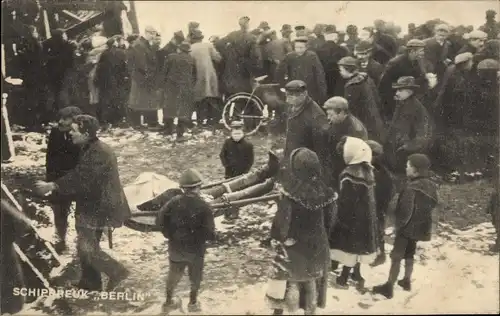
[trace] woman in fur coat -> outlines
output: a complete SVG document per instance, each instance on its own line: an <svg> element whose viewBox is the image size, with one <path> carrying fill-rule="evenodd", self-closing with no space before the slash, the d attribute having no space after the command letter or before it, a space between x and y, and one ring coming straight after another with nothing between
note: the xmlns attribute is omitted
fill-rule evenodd
<svg viewBox="0 0 500 316"><path fill-rule="evenodd" d="M346 288L351 268L355 266L353 279L358 282L360 287L364 286L364 280L361 275L360 264L371 264L375 259L378 245L376 204L374 191L375 183L373 168L371 164L372 158L372 152L368 144L359 138L345 137L337 144L337 149L342 155L347 166L339 176L340 188L338 206L338 220L330 236L330 258L344 265L341 275L337 279L337 285L341 288Z"/></svg>
<svg viewBox="0 0 500 316"><path fill-rule="evenodd" d="M316 307L324 308L326 301L326 293L329 261L328 248L328 233L335 219L337 195L331 188L327 187L321 179L321 165L317 155L309 149L302 147L294 150L290 157L290 168L282 184L282 197L278 203L278 209L271 230L271 237L278 242L278 253L273 263L274 274L271 278L268 291L266 297L275 315L282 314L285 308L289 311L294 311L300 308L304 309L307 316L315 313ZM281 284L276 291L276 284Z"/></svg>

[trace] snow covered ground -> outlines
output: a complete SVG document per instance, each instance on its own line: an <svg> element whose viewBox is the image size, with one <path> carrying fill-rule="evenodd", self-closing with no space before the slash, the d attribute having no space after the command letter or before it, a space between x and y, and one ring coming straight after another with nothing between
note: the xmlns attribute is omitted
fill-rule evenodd
<svg viewBox="0 0 500 316"><path fill-rule="evenodd" d="M476 182L467 187L450 186L443 189L444 208L439 216L440 222L432 242L420 244L417 251L412 292L405 292L396 286L395 297L391 300L369 293L361 294L352 286L347 291L333 288L334 274L331 275L327 307L317 313L328 314L418 314L445 313L499 313L499 256L488 251L488 247L494 241L494 230L485 217L475 216L463 219L468 225L457 225L464 214L473 214L482 208L489 193L487 184ZM240 220L233 225L224 225L217 219L217 229L222 232L224 243L209 248L206 258L205 274L200 297L204 314L241 314L252 315L269 313L264 298L268 268L272 253L266 249L259 248L259 241L266 236L274 209L270 204L258 204L242 208ZM140 133L129 130L115 130L100 138L114 147L117 153L123 184L131 183L141 172L152 171L176 180L186 166L198 168L208 180L218 180L223 173L217 156L224 136L207 132L194 136L188 143L176 144L155 133L148 132ZM123 262L131 270L131 275L123 284L124 290L148 294L144 300L126 302L105 300L97 301L71 300L69 304L74 314L97 315L107 314L133 315L156 315L160 313L163 300L168 263L166 242L160 233L142 233L123 227L114 232L114 248L110 250L106 238L102 242L102 248ZM29 142L15 141L19 156L12 164L2 165L2 180L6 183L8 176L14 179L35 178L43 174L44 157L43 142ZM65 275L69 281L78 280L77 263L74 259L75 248L74 244L75 232L73 228L74 218L70 215L69 250L62 256L64 262L69 262ZM368 288L385 281L389 270L389 262L376 268L363 267L362 271ZM29 305L19 314L28 315L54 313L65 314L45 300L45 310L39 305ZM256 167L266 161L266 141L254 138L256 153ZM189 286L187 276L179 285L179 294L186 305ZM40 232L47 240L52 240L53 226L40 224ZM49 207L38 205L39 211L52 222L52 213Z"/></svg>

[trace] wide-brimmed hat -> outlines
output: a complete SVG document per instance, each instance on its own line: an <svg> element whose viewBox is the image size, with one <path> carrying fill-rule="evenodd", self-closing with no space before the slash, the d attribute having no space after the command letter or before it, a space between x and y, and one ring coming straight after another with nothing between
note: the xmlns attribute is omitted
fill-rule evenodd
<svg viewBox="0 0 500 316"><path fill-rule="evenodd" d="M191 168L187 170L181 175L179 182L179 186L182 188L191 188L199 186L202 184L202 178L201 174L195 169Z"/></svg>
<svg viewBox="0 0 500 316"><path fill-rule="evenodd" d="M373 50L373 44L370 42L365 40L363 40L358 43L358 44L355 45L355 53L359 53L362 54L370 52Z"/></svg>
<svg viewBox="0 0 500 316"><path fill-rule="evenodd" d="M392 85L392 88L395 89L417 89L421 87L415 82L415 78L411 76L403 76L398 79L397 82Z"/></svg>

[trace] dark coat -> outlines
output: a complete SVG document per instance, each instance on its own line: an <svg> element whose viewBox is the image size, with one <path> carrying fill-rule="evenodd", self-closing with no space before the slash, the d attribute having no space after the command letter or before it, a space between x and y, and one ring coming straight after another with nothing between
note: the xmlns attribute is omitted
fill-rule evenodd
<svg viewBox="0 0 500 316"><path fill-rule="evenodd" d="M1 204L1 216L0 218L1 234L0 268L1 272L0 276L1 284L1 305L0 309L2 314L16 314L22 310L25 299L22 295L14 295L14 288L22 288L25 286L24 279L18 256L14 249L13 244L20 235L19 227L16 222L16 218L11 214L18 211L2 199Z"/></svg>
<svg viewBox="0 0 500 316"><path fill-rule="evenodd" d="M68 132L62 132L57 128L53 128L50 133L47 142L46 165L46 181L51 182L56 180L63 176L76 167L80 156L81 150L80 146L74 144Z"/></svg>
<svg viewBox="0 0 500 316"><path fill-rule="evenodd" d="M166 59L169 55L177 52L178 44L177 46L174 42L170 41L164 47L160 49L156 52L157 58L158 68L158 72L161 73L163 72L163 67L165 63Z"/></svg>
<svg viewBox="0 0 500 316"><path fill-rule="evenodd" d="M194 108L194 92L196 80L196 70L194 58L187 53L182 52L170 54L166 59L165 64L163 67L163 73L161 76L162 84L159 85L163 87L163 105L164 117L177 117L186 119L190 119Z"/></svg>
<svg viewBox="0 0 500 316"><path fill-rule="evenodd" d="M452 58L455 58L451 54L451 43L447 40L444 41L443 45L439 44L436 38L430 38L425 40L425 46L424 50L425 58L428 61L432 71L434 73L437 75L438 81L442 79L445 72L449 63L451 63Z"/></svg>
<svg viewBox="0 0 500 316"><path fill-rule="evenodd" d="M396 39L391 35L378 32L373 36L374 49L372 55L373 59L380 63L380 64L384 65L391 59L397 55L398 47Z"/></svg>
<svg viewBox="0 0 500 316"><path fill-rule="evenodd" d="M66 72L64 81L62 84L62 89L60 97L61 101L63 107L70 106L76 106L86 113L93 115L96 114L89 109L90 102L89 75L94 65L86 62L86 55L82 55L75 58L74 61L73 66Z"/></svg>
<svg viewBox="0 0 500 316"><path fill-rule="evenodd" d="M377 222L376 205L374 189L375 185L374 173L366 168L372 168L367 165L350 165L340 174L340 189L338 203L338 218L336 223L330 236L330 249L337 249L349 254L364 255L375 253L377 249Z"/></svg>
<svg viewBox="0 0 500 316"><path fill-rule="evenodd" d="M336 150L336 146L343 136L347 136L359 138L364 140L368 140L368 133L362 122L353 115L348 115L344 121L338 124L330 124L327 136L327 151L324 158L324 171L326 184L335 189L339 188L339 175L346 166L343 158Z"/></svg>
<svg viewBox="0 0 500 316"><path fill-rule="evenodd" d="M372 58L370 58L366 64L366 65L361 64L360 71L363 72L367 73L368 75L373 81L378 88L380 81L385 69L385 67L376 61Z"/></svg>
<svg viewBox="0 0 500 316"><path fill-rule="evenodd" d="M160 209L157 222L163 234L168 240L169 245L168 249L169 253L169 259L175 261L190 261L204 256L206 248L206 240L215 240L215 226L213 214L210 205L206 202L198 195L191 193L185 193L174 197Z"/></svg>
<svg viewBox="0 0 500 316"><path fill-rule="evenodd" d="M128 106L132 109L137 110L156 110L159 106L156 92L157 86L158 65L157 56L155 52L149 43L145 38L141 37L132 43L127 52L127 64L129 69L131 84Z"/></svg>
<svg viewBox="0 0 500 316"><path fill-rule="evenodd" d="M379 91L382 104L382 115L387 119L391 118L395 109L395 102L394 98L395 94L395 90L392 88L392 84L396 83L399 78L405 76L413 76L420 88L417 92L421 94L426 92L428 87L428 82L425 76L427 72L430 72L430 65L424 60L419 62L410 60L407 54L403 54L394 58L387 63L385 71L381 78L379 86Z"/></svg>
<svg viewBox="0 0 500 316"><path fill-rule="evenodd" d="M457 69L455 65L450 65L446 71L441 82L434 107L435 109L436 119L446 127L463 128L465 123L470 116L470 112L474 110L475 97L476 95L477 78L472 71L462 70Z"/></svg>
<svg viewBox="0 0 500 316"><path fill-rule="evenodd" d="M327 92L327 86L325 80L325 72L317 54L311 51L307 51L301 56L294 52L287 54L285 58L278 66L276 70L275 79L283 86L288 82L295 80L301 80L305 82L310 96L313 100L319 104L323 104L326 100Z"/></svg>
<svg viewBox="0 0 500 316"><path fill-rule="evenodd" d="M251 78L254 77L261 67L256 42L253 36L246 32L240 30L232 32L220 40L215 46L220 53L224 61L224 66L222 76L222 83L224 92L229 95L240 92L251 92L252 88L251 83Z"/></svg>
<svg viewBox="0 0 500 316"><path fill-rule="evenodd" d="M316 51L319 59L323 67L325 75L327 90L327 99L336 96L343 96L343 90L344 82L340 74L338 63L340 59L348 55L348 51L343 47L332 41L325 41Z"/></svg>
<svg viewBox="0 0 500 316"><path fill-rule="evenodd" d="M391 124L390 125L384 147L385 152L388 156L394 158L398 149L405 144L407 152L415 153L419 152L424 154L430 147L433 140L433 122L427 110L414 95L403 101L398 101Z"/></svg>
<svg viewBox="0 0 500 316"><path fill-rule="evenodd" d="M345 97L348 102L350 112L364 124L368 132L369 138L380 142L383 139L385 131L384 125L380 113L381 103L376 86L371 78L365 73L358 73L346 81L345 88Z"/></svg>
<svg viewBox="0 0 500 316"><path fill-rule="evenodd" d="M397 232L402 234L409 239L420 241L430 241L432 233L432 213L438 203L438 185L427 178L420 177L411 180L400 194L397 204L395 212L396 223L395 224Z"/></svg>
<svg viewBox="0 0 500 316"><path fill-rule="evenodd" d="M116 47L111 47L103 52L100 57L97 65L95 82L99 90L99 95L101 106L107 106L114 103L113 99L125 99L127 90L125 86L129 83L128 78L127 57L124 50Z"/></svg>
<svg viewBox="0 0 500 316"><path fill-rule="evenodd" d="M291 263L289 271L291 281L307 281L321 276L329 259L328 236L326 232L330 230L332 223L332 216L335 211L336 205L333 191L331 191L332 198L321 205L304 207L305 202L298 200L288 193L283 190L283 196L278 202L278 207L273 222L271 233L271 238L283 243L288 239L294 239L296 243L286 248Z"/></svg>
<svg viewBox="0 0 500 316"><path fill-rule="evenodd" d="M117 160L115 155L110 147L97 139L88 144L82 150L81 157L76 167L65 175L55 181L57 188L57 193L67 196L74 196L76 201L76 225L80 226L93 228L112 227L121 227L126 219L130 216L131 212L125 196L119 176Z"/></svg>
<svg viewBox="0 0 500 316"><path fill-rule="evenodd" d="M382 163L377 161L373 163L374 169L375 183L375 195L377 214L378 218L384 218L387 213L390 202L392 198L393 188L393 182L391 174L387 167Z"/></svg>
<svg viewBox="0 0 500 316"><path fill-rule="evenodd" d="M319 157L321 162L325 154L329 149L324 147L324 136L329 126L327 118L323 110L309 97L304 104L299 110L292 112L292 107L287 115L287 129L283 161L286 165L289 162L292 151L297 148L304 147L314 151Z"/></svg>
<svg viewBox="0 0 500 316"><path fill-rule="evenodd" d="M244 174L248 172L251 168L254 162L254 151L253 144L249 142L243 138L238 143L231 138L227 138L224 143L219 156L222 163L225 169L225 177L230 178Z"/></svg>
<svg viewBox="0 0 500 316"><path fill-rule="evenodd" d="M47 40L46 40L43 46L44 55L46 56L46 68L48 79L50 84L61 85L66 75L67 71L73 67L74 59L74 47L68 42L56 37L53 37Z"/></svg>

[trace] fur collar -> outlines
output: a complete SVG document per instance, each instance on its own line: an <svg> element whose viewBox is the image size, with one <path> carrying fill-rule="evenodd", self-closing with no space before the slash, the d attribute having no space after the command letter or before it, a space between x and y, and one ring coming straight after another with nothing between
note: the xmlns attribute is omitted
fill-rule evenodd
<svg viewBox="0 0 500 316"><path fill-rule="evenodd" d="M359 72L348 80L346 84L346 87L352 85L359 84L367 80L368 76L367 74L363 72Z"/></svg>
<svg viewBox="0 0 500 316"><path fill-rule="evenodd" d="M365 186L370 187L375 185L375 179L372 166L368 164L364 164L349 165L343 170L340 176L340 183L342 187L342 182L347 180L353 183L360 184Z"/></svg>
<svg viewBox="0 0 500 316"><path fill-rule="evenodd" d="M322 200L318 199L314 201L310 199L306 199L305 196L301 196L295 195L287 191L283 187L279 187L279 192L284 196L297 203L305 208L309 210L314 210L321 209L335 202L338 198L338 194L331 189L328 187L327 192L328 196L322 198ZM319 196L316 196L312 199L315 199Z"/></svg>
<svg viewBox="0 0 500 316"><path fill-rule="evenodd" d="M426 177L418 177L414 179L412 179L409 183L409 188L416 191L420 192L435 201L438 202L439 199L438 194L438 185L430 179Z"/></svg>

